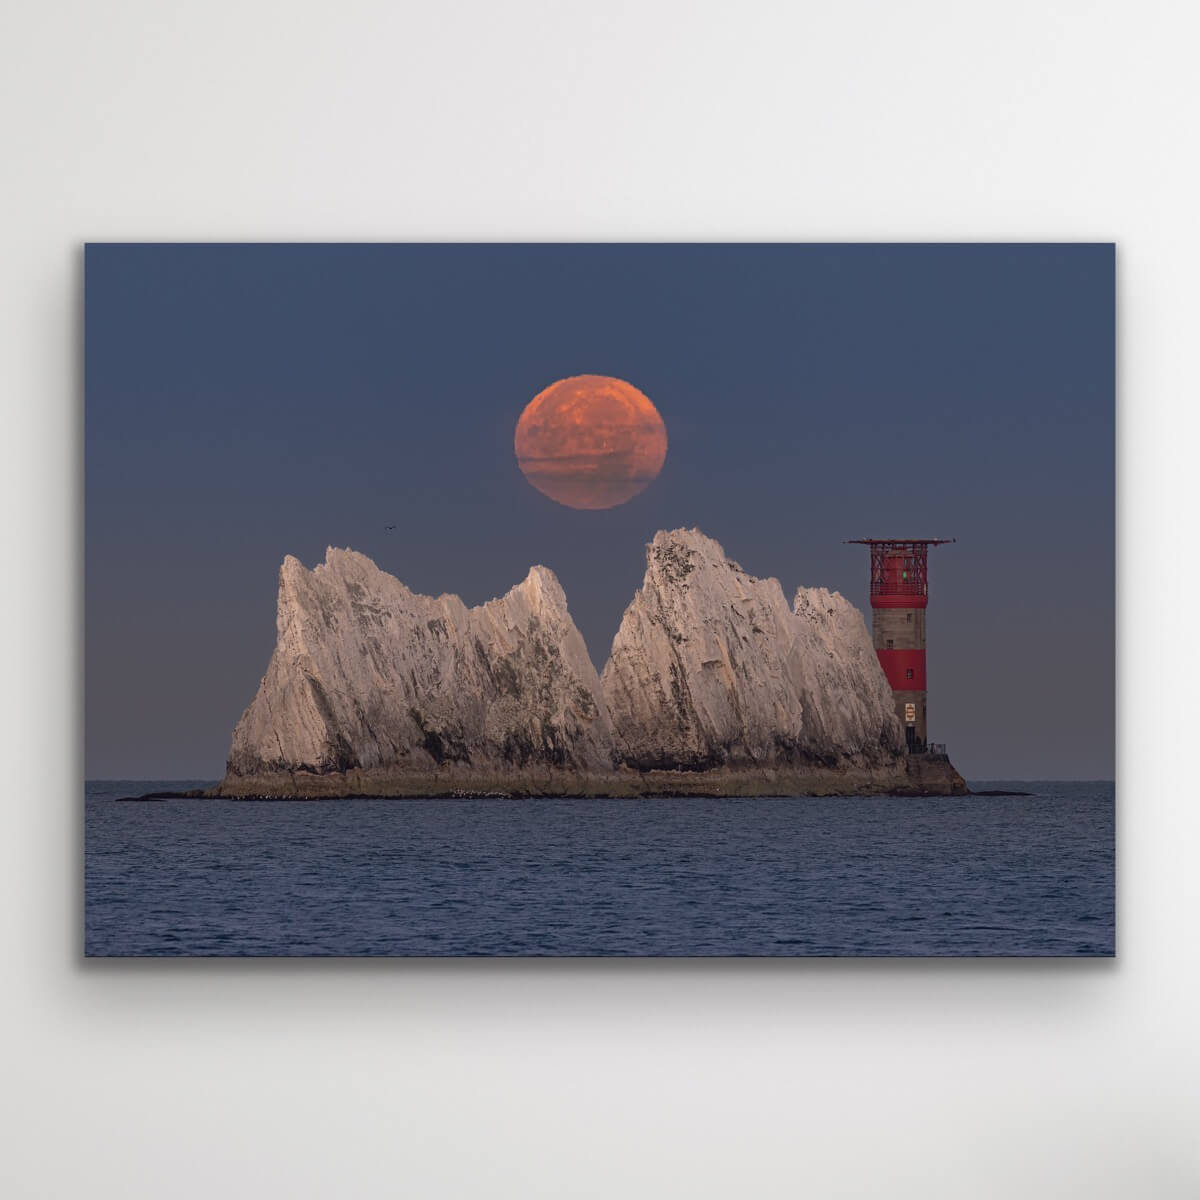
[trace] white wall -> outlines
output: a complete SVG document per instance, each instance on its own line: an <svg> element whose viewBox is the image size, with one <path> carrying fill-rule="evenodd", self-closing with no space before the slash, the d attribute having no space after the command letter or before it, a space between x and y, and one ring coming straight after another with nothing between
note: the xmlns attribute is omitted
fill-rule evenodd
<svg viewBox="0 0 1200 1200"><path fill-rule="evenodd" d="M1192 1197L1200 1191L1197 1022L1200 805L1180 749L1194 726L1196 645L1177 638L1195 594L1197 291L1195 17L1187 4L929 0L880 3L462 3L10 0L0 15L0 377L4 537L4 777L0 875L4 968L0 999L0 1190L10 1197L449 1196ZM1117 239L1121 280L1119 960L1115 962L425 963L88 963L79 958L81 852L79 247L84 239L597 238Z"/></svg>

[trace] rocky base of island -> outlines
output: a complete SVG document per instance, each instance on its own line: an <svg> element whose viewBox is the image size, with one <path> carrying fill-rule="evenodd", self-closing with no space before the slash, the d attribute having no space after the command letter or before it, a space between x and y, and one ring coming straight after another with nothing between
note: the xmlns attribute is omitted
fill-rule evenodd
<svg viewBox="0 0 1200 1200"><path fill-rule="evenodd" d="M968 795L967 783L947 760L913 756L897 768L717 768L705 771L633 770L585 773L559 769L519 769L508 772L478 771L460 766L418 772L381 768L318 773L301 770L226 778L207 796L237 799L284 799L484 797L507 798L548 797L611 798L875 795Z"/></svg>

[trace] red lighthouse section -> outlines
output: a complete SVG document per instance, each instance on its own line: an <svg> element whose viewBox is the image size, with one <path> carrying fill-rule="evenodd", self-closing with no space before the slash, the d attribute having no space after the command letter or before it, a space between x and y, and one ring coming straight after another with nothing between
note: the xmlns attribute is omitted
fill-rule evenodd
<svg viewBox="0 0 1200 1200"><path fill-rule="evenodd" d="M928 601L928 550L930 546L949 543L954 539L856 539L853 543L869 545L871 556L870 595L874 643L879 660L892 691L898 717L904 727L910 751L923 751L927 745L926 612Z"/></svg>
<svg viewBox="0 0 1200 1200"><path fill-rule="evenodd" d="M925 608L928 600L928 542L894 543L872 543L871 603L873 608Z"/></svg>

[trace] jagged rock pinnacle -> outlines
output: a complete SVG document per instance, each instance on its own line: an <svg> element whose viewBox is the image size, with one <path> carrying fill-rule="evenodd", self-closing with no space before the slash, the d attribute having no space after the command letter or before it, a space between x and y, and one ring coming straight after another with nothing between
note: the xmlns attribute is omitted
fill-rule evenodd
<svg viewBox="0 0 1200 1200"><path fill-rule="evenodd" d="M394 766L422 769L446 764L523 766L534 761L583 770L611 768L611 733L596 674L554 573L539 565L503 597L471 609L454 595L419 596L360 553L330 548L324 563L310 572L289 555L280 571L276 648L260 688L235 730L229 772L244 775L301 769L316 772Z"/></svg>
<svg viewBox="0 0 1200 1200"><path fill-rule="evenodd" d="M838 594L821 589L800 589L790 609L778 580L750 577L716 542L694 529L658 533L648 548L644 582L626 611L602 676L602 687L617 737L617 759L642 770L673 765L695 770L726 765L878 765L903 753L903 737L888 688L861 614Z"/></svg>

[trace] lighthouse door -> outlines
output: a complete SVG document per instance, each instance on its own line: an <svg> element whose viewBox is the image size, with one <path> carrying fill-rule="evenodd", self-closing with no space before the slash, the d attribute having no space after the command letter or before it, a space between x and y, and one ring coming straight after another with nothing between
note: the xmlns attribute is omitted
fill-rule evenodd
<svg viewBox="0 0 1200 1200"><path fill-rule="evenodd" d="M907 725L905 730L906 734L907 748L910 753L915 752L917 745L916 732L915 727L911 725Z"/></svg>

